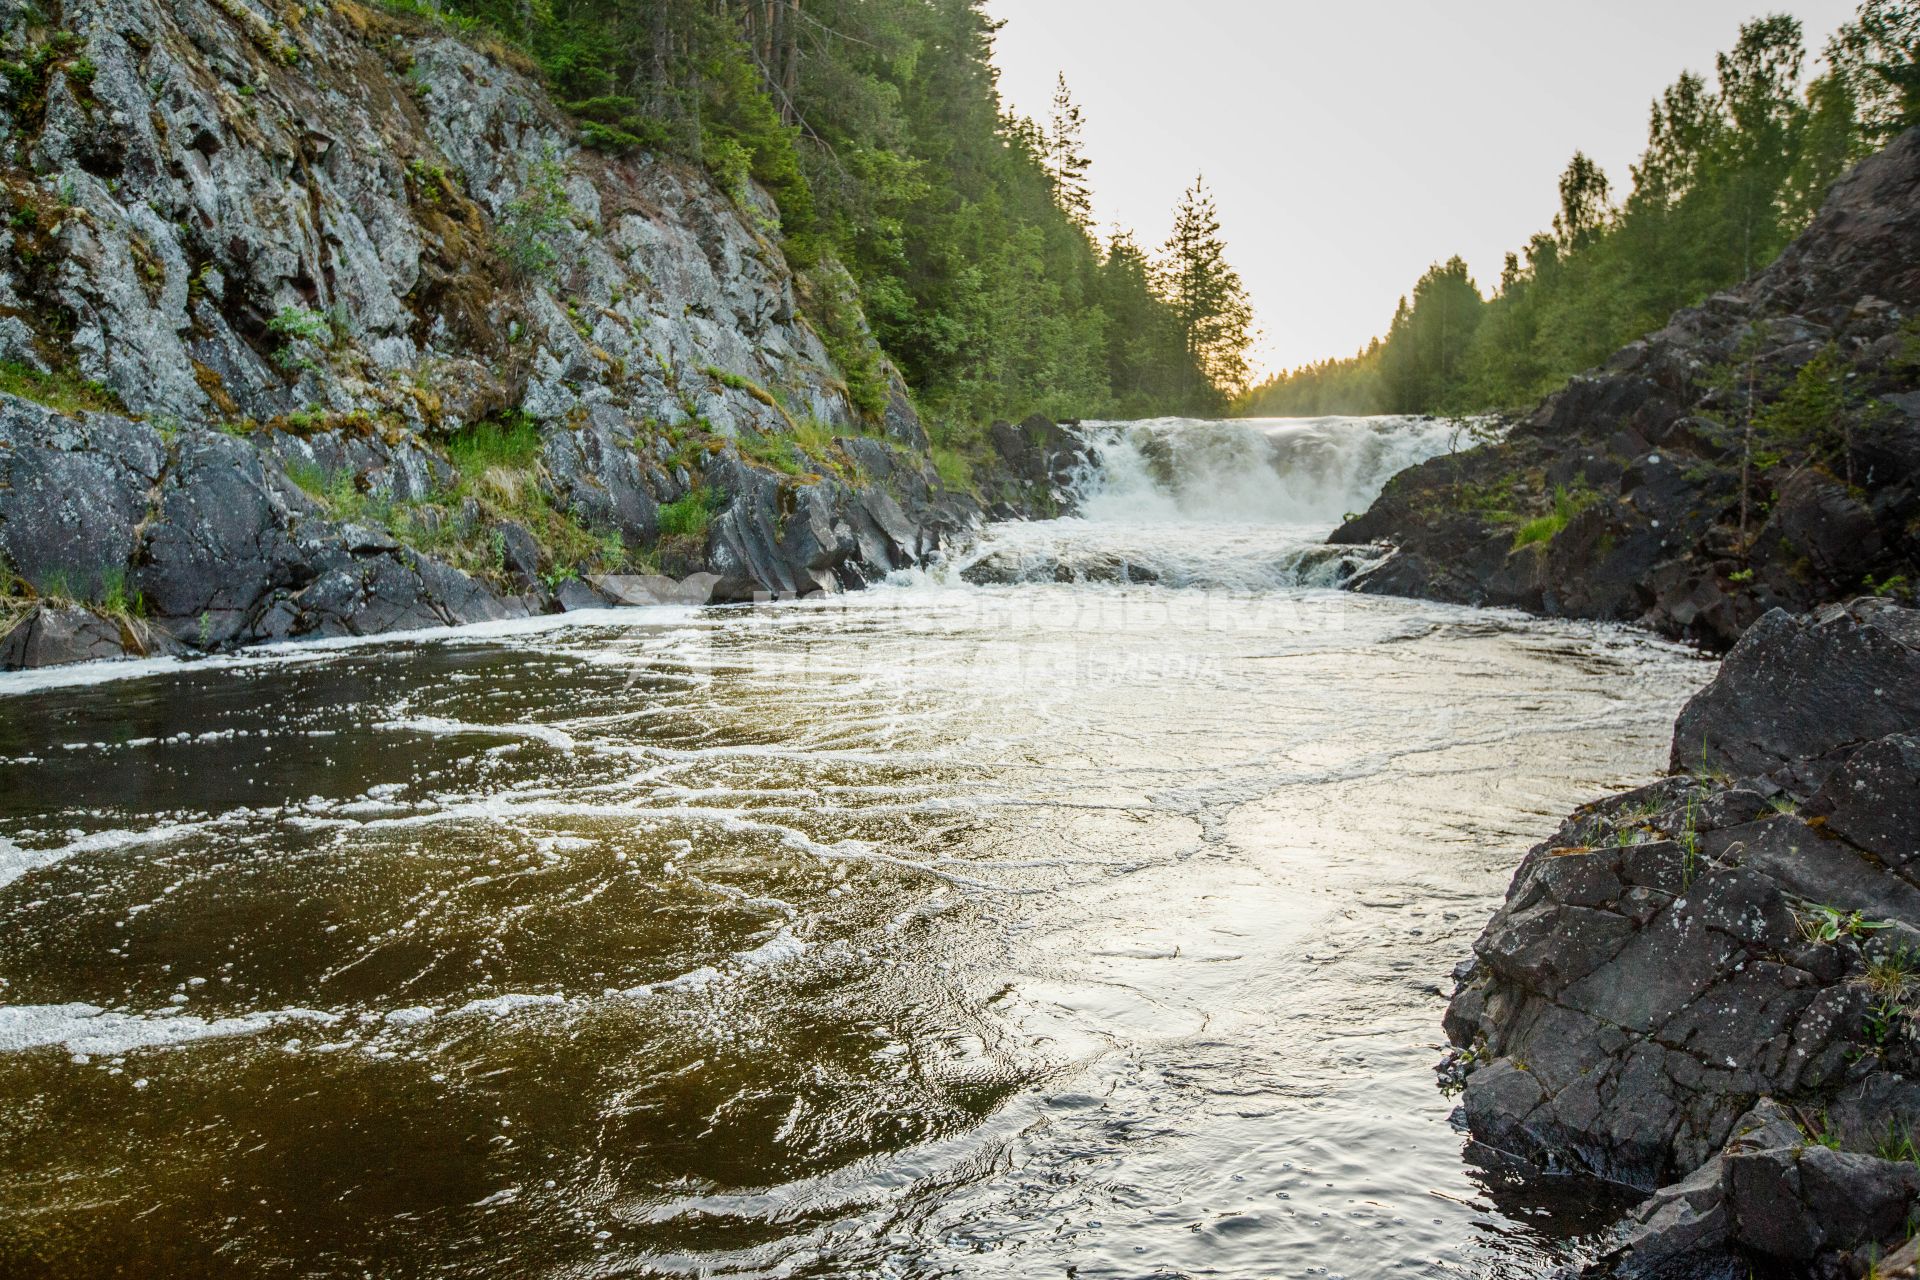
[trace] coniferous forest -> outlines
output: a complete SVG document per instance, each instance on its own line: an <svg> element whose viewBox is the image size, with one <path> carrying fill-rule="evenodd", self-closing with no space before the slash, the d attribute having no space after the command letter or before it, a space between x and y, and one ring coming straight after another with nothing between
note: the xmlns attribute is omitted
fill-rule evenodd
<svg viewBox="0 0 1920 1280"><path fill-rule="evenodd" d="M1920 119L1920 6L1905 0L1868 0L1828 44L1812 72L1801 23L1780 13L1745 23L1730 49L1718 56L1712 81L1688 71L1652 104L1648 141L1623 193L1587 155L1576 152L1559 180L1559 208L1552 225L1509 256L1489 299L1458 256L1433 265L1400 302L1385 336L1355 355L1287 371L1255 387L1238 405L1243 412L1267 415L1467 412L1524 406L1642 334L1659 328L1670 314L1740 281L1772 260L1813 217L1831 183L1850 166Z"/></svg>
<svg viewBox="0 0 1920 1280"><path fill-rule="evenodd" d="M809 314L869 410L884 402L885 383L853 331L863 313L928 417L948 430L1038 411L1066 417L1222 412L1245 385L1250 312L1239 278L1227 264L1212 201L1200 182L1182 196L1175 235L1163 250L1150 252L1125 233L1095 233L1080 113L1063 79L1048 119L1039 122L1003 113L990 58L996 24L974 0L402 0L398 4L498 37L530 56L578 120L587 143L607 150L652 149L699 161L744 198L748 178L764 187L778 203L778 238L803 282Z"/></svg>

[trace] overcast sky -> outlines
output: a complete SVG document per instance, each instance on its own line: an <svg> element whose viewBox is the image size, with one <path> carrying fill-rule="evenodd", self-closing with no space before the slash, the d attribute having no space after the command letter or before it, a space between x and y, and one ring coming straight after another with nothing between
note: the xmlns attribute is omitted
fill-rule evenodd
<svg viewBox="0 0 1920 1280"><path fill-rule="evenodd" d="M1257 361L1269 370L1352 352L1385 328L1396 302L1431 262L1461 253L1484 288L1497 282L1503 255L1548 226L1557 203L1556 179L1576 147L1597 158L1620 190L1645 141L1649 103L1686 68L1711 76L1715 52L1731 45L1742 21L1772 9L1794 13L1807 27L1811 68L1831 31L1853 13L1854 0L1371 0L1365 4L1319 0L989 0L989 10L1006 23L997 43L1002 93L1014 110L1044 119L1060 71L1088 115L1087 141L1100 224L1130 226L1147 246L1164 241L1176 198L1201 170L1216 192L1232 257L1252 292L1263 333Z"/></svg>

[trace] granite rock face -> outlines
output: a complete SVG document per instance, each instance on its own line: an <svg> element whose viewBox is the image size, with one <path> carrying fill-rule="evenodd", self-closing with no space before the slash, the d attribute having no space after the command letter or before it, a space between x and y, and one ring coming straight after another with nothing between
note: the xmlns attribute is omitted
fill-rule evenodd
<svg viewBox="0 0 1920 1280"><path fill-rule="evenodd" d="M1920 1189L1913 1136L1920 1125L1920 875L1920 612L1864 599L1807 618L1771 613L1751 630L1679 719L1671 779L1583 808L1529 855L1461 972L1445 1025L1457 1050L1445 1069L1462 1089L1462 1117L1477 1139L1544 1164L1660 1192L1644 1207L1612 1265L1622 1273L1673 1276L1745 1275L1750 1266L1816 1274L1841 1256L1897 1248Z"/></svg>
<svg viewBox="0 0 1920 1280"><path fill-rule="evenodd" d="M1920 129L1895 140L1836 184L1816 220L1777 261L1743 285L1676 314L1665 328L1619 351L1604 368L1574 379L1491 443L1429 460L1395 478L1369 510L1334 533L1335 543L1390 543L1398 553L1355 584L1363 591L1512 607L1559 616L1631 621L1723 651L1770 609L1804 610L1883 588L1911 600L1920 575L1920 328ZM1778 401L1816 359L1842 405L1829 441L1813 454L1788 441L1749 436L1745 387L1764 405ZM1523 522L1552 514L1565 523L1545 538L1519 538Z"/></svg>
<svg viewBox="0 0 1920 1280"><path fill-rule="evenodd" d="M477 48L428 23L359 4L289 5L266 0L0 0L0 56L26 69L0 85L0 362L39 374L44 404L0 395L0 596L59 606L33 626L82 604L106 618L94 655L116 629L202 650L297 636L381 632L610 602L583 580L597 574L710 575L717 601L843 590L925 558L980 519L972 499L941 487L920 421L896 375L884 414L863 420L801 299L851 288L834 263L799 281L779 248L777 210L757 188L727 194L695 166L643 153L615 156L580 147L573 125L507 52ZM5 648L9 666L81 651L21 635Z"/></svg>

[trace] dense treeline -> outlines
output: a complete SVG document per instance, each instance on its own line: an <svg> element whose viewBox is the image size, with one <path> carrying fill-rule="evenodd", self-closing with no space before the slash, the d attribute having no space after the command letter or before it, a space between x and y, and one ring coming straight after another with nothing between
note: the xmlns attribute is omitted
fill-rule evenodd
<svg viewBox="0 0 1920 1280"><path fill-rule="evenodd" d="M1123 233L1103 244L1092 234L1081 116L1062 83L1049 120L1037 123L1004 114L990 57L996 25L976 0L431 0L440 16L485 24L532 54L595 146L665 150L702 161L731 188L755 179L777 200L783 248L802 276L809 315L847 372L857 400L872 410L884 400L884 380L858 338L861 313L931 415L960 424L1039 411L1064 416L1218 411L1244 386L1248 315L1241 283L1224 261L1211 201L1198 183L1181 204L1180 230L1164 254L1151 258ZM429 0L393 0L419 9Z"/></svg>
<svg viewBox="0 0 1920 1280"><path fill-rule="evenodd" d="M1647 149L1632 170L1632 190L1617 203L1607 176L1584 154L1576 153L1560 180L1560 210L1550 231L1535 235L1521 254L1509 254L1494 296L1486 300L1459 257L1432 267L1401 302L1386 335L1355 356L1296 369L1256 387L1240 404L1245 412L1279 415L1456 412L1525 405L1665 320L1673 312L1737 282L1771 261L1813 217L1828 187L1845 169L1901 130L1920 123L1920 4L1909 0L1868 0L1826 48L1821 73L1802 88L1805 42L1797 20L1776 14L1745 24L1734 47L1717 59L1715 84L1685 73L1653 104Z"/></svg>

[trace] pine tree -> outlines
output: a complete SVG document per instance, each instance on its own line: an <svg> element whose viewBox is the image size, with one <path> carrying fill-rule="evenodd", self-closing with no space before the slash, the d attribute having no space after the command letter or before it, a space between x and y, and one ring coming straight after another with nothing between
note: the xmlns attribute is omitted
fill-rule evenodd
<svg viewBox="0 0 1920 1280"><path fill-rule="evenodd" d="M1092 222L1091 189L1087 174L1091 166L1083 147L1084 116L1080 108L1071 97L1064 73L1059 73L1045 140L1045 160L1058 204L1073 220L1084 227Z"/></svg>
<svg viewBox="0 0 1920 1280"><path fill-rule="evenodd" d="M1248 378L1247 352L1251 345L1252 310L1242 279L1226 259L1216 204L1202 177L1183 196L1161 266L1164 291L1183 341L1189 365L1181 398L1193 409L1214 408L1242 393Z"/></svg>

